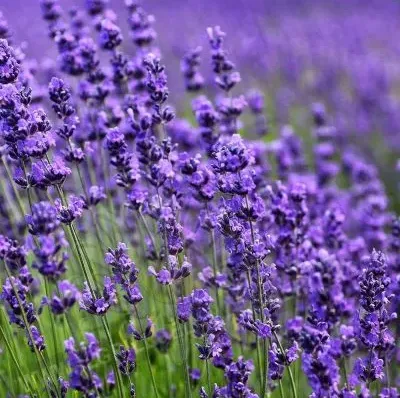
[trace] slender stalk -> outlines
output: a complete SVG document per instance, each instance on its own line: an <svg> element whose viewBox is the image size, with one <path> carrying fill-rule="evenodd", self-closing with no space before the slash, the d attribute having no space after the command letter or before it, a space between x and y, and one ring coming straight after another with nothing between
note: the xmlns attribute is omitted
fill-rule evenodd
<svg viewBox="0 0 400 398"><path fill-rule="evenodd" d="M99 249L103 254L104 250L100 236L98 224L94 213L89 203L89 195L85 184L82 175L79 164L77 164L77 170L82 189L84 192L85 197L87 202L89 212L95 229L95 233Z"/></svg>
<svg viewBox="0 0 400 398"><path fill-rule="evenodd" d="M93 297L96 297L95 291L92 286L89 275L87 272L82 255L79 249L79 244L71 224L70 228L72 239L73 239L75 248L76 248L77 256L81 265L81 268L83 272L85 279L88 284L89 289Z"/></svg>
<svg viewBox="0 0 400 398"><path fill-rule="evenodd" d="M105 333L112 353L113 359L113 363L115 374L117 379L118 391L119 397L123 398L123 384L116 357L116 354L114 346L106 316L102 317L101 318L102 322Z"/></svg>
<svg viewBox="0 0 400 398"><path fill-rule="evenodd" d="M207 377L208 391L209 396L213 395L212 394L212 391L210 375L209 362L209 358L207 358L205 359L206 367L206 373ZM206 343L206 337L204 337L204 346Z"/></svg>
<svg viewBox="0 0 400 398"><path fill-rule="evenodd" d="M90 263L89 258L83 245L76 233L74 226L71 223L71 230L74 241L77 248L78 254L81 264L88 286L93 297L96 298L95 290L92 285L90 281L89 276L87 272L85 262L80 251L82 251L85 257L88 266L93 278L95 283L94 272ZM119 395L122 398L123 396L123 385L117 362L116 355L111 335L107 321L106 317L101 317L102 324L112 353L113 359L114 368L117 380L118 389Z"/></svg>
<svg viewBox="0 0 400 398"><path fill-rule="evenodd" d="M148 235L149 236L153 246L156 251L157 249L157 248L155 240L151 231L148 225L147 221L143 215L143 214L140 209L138 212L138 213Z"/></svg>
<svg viewBox="0 0 400 398"><path fill-rule="evenodd" d="M18 208L20 212L22 217L24 217L26 213L24 207L23 202L19 193L18 189L16 187L9 168L7 163L1 155L1 159L5 169L12 188L17 201Z"/></svg>
<svg viewBox="0 0 400 398"><path fill-rule="evenodd" d="M263 288L260 272L260 265L259 260L260 259L256 258L256 267L257 289L258 297L260 308L260 314L261 322L264 323L264 311ZM263 340L263 354L264 358L262 374L262 383L261 398L264 398L268 387L268 372L267 368L268 362L268 347L266 341L267 340ZM252 221L250 219L249 221L252 243L255 244L255 235ZM245 201L247 210L249 210L249 204L248 195L245 195ZM239 174L239 178L241 178L240 173Z"/></svg>
<svg viewBox="0 0 400 398"><path fill-rule="evenodd" d="M33 338L29 323L18 292L14 284L12 275L11 274L6 263L4 262L6 272L11 284L14 294L17 299L19 307L20 307L23 320L29 338L32 344L32 347L36 357L41 374L49 396L52 397L52 394L47 383L42 366L41 365L41 360L42 360L48 374L49 378L52 382L55 388L56 393L58 397L57 386L53 380L51 374L47 365L43 357L36 346Z"/></svg>
<svg viewBox="0 0 400 398"><path fill-rule="evenodd" d="M31 393L31 388L28 383L23 372L17 359L13 349L4 330L0 323L0 334L2 338L6 345L7 349L9 353L22 380L29 393Z"/></svg>
<svg viewBox="0 0 400 398"><path fill-rule="evenodd" d="M385 361L386 380L386 387L389 388L390 388L391 383L390 376L390 371L389 364L386 354L384 359Z"/></svg>
<svg viewBox="0 0 400 398"><path fill-rule="evenodd" d="M88 274L86 267L87 264L91 276L96 287L96 280L93 268L90 261L84 246L80 240L76 230L73 224L70 224L71 235L73 239L78 255L79 260L81 264L82 269L90 291L93 297L96 298L96 293L93 287ZM113 357L114 368L117 380L118 389L119 395L122 398L123 396L122 380L119 372L118 365L116 358L116 355L108 325L107 321L105 317L101 317L102 324L105 331L106 335ZM57 190L61 200L63 204L67 203L65 196L60 186L56 185ZM84 260L83 257L85 257L86 265Z"/></svg>
<svg viewBox="0 0 400 398"><path fill-rule="evenodd" d="M59 364L60 362L57 347L57 336L55 328L54 318L55 317L51 316L51 311L49 306L49 312L51 331L52 332L53 348L55 353L56 365L58 371L59 369ZM48 281L46 277L44 277L44 281L45 287L46 296L50 298L50 291Z"/></svg>
<svg viewBox="0 0 400 398"><path fill-rule="evenodd" d="M102 147L102 143L100 142L99 144L100 160L105 182L106 182L105 187L107 191L109 191L108 187L107 185L110 180L110 178L108 168L108 163L106 162L106 158ZM110 192L108 192L107 196L107 201L108 209L111 215L113 220L115 220L116 216L114 206ZM117 233L114 223L111 223L111 227L115 245L118 242Z"/></svg>
<svg viewBox="0 0 400 398"><path fill-rule="evenodd" d="M257 361L257 368L260 385L261 390L262 392L263 386L263 380L262 369L261 354L260 349L259 338L257 333L255 337L256 341L256 345ZM248 269L246 273L250 292L250 296L251 294L251 277L250 272ZM253 319L256 319L256 313L253 302L251 299L251 303Z"/></svg>
<svg viewBox="0 0 400 398"><path fill-rule="evenodd" d="M346 359L344 356L342 359L343 372L345 381L345 387L348 388L348 379L346 363Z"/></svg>
<svg viewBox="0 0 400 398"><path fill-rule="evenodd" d="M30 186L27 187L27 192L28 200L31 212L32 212L32 200L31 195ZM22 167L24 174L26 180L28 180L26 169L25 163L26 162L22 161Z"/></svg>
<svg viewBox="0 0 400 398"><path fill-rule="evenodd" d="M21 216L23 217L24 216L23 212L22 214L18 208L18 211L15 207L13 198L6 186L6 181L3 181L3 179L0 179L0 183L1 189L4 194L4 198L5 200L8 205L6 208L7 217L9 218L12 231L15 237L19 236L18 235L18 229L17 229L14 221L12 216L18 213L19 210Z"/></svg>
<svg viewBox="0 0 400 398"><path fill-rule="evenodd" d="M176 311L176 303L173 291L171 285L169 285L168 288L171 304L173 308L174 318L176 328L177 332L178 340L182 362L183 362L185 379L186 383L187 396L190 397L192 396L190 384L189 370L188 367L186 355L185 348L180 331L180 327Z"/></svg>
<svg viewBox="0 0 400 398"><path fill-rule="evenodd" d="M216 243L215 236L215 232L213 228L211 228L210 235L211 233L212 253L212 257L213 275L215 280L217 276L217 265L218 261L217 258ZM217 308L218 314L222 314L221 312L221 308L219 296L218 292L219 293L217 285L215 285L215 292ZM207 215L209 218L209 208L207 202L206 204L206 209Z"/></svg>
<svg viewBox="0 0 400 398"><path fill-rule="evenodd" d="M282 381L283 380L279 379L279 386L280 394L281 398L285 398L285 395Z"/></svg>
<svg viewBox="0 0 400 398"><path fill-rule="evenodd" d="M295 383L292 371L290 365L287 367L289 375L291 387L292 388L293 398L297 398L297 392ZM284 353L284 350L277 334L276 331L273 331L273 334L282 353Z"/></svg>
<svg viewBox="0 0 400 398"><path fill-rule="evenodd" d="M185 382L187 392L187 396L191 397L192 395L190 384L189 370L188 367L185 346L184 342L181 335L180 330L179 323L177 315L175 295L171 285L169 285L168 288L169 295L174 315L174 319L176 327L181 356L184 368L184 372L186 383ZM168 250L168 245L166 233L164 230L163 239L166 260L167 265L169 269ZM162 207L162 203L160 195L158 188L157 189L157 196L159 204L160 210Z"/></svg>
<svg viewBox="0 0 400 398"><path fill-rule="evenodd" d="M141 335L143 336L143 343L145 351L148 366L154 391L156 398L160 397L159 396L157 386L154 375L150 359L147 343L146 338L143 334L144 334L144 330L142 326L141 320L136 305L133 306L135 311L139 326Z"/></svg>

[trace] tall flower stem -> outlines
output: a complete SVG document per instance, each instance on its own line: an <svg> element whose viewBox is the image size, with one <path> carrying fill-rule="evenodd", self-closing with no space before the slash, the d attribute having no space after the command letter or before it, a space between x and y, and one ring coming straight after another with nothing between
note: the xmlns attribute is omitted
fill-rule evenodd
<svg viewBox="0 0 400 398"><path fill-rule="evenodd" d="M209 358L207 358L205 359L206 367L206 373L207 377L208 391L209 396L213 395L212 394L212 391L210 375L209 362ZM204 338L204 345L206 345L206 335Z"/></svg>
<svg viewBox="0 0 400 398"><path fill-rule="evenodd" d="M342 359L343 372L345 381L345 387L348 388L348 379L346 363L346 359L344 356Z"/></svg>
<svg viewBox="0 0 400 398"><path fill-rule="evenodd" d="M180 331L180 327L176 310L176 302L174 293L170 284L168 288L171 304L173 308L174 318L178 339L180 350L181 357L184 368L185 381L186 389L186 397L192 397L190 382L189 372L187 360L184 343Z"/></svg>
<svg viewBox="0 0 400 398"><path fill-rule="evenodd" d="M54 387L56 392L56 396L58 397L57 386L53 379L46 362L36 346L32 334L29 323L18 292L14 284L13 278L10 272L6 263L4 262L6 272L11 284L14 294L17 299L18 304L21 310L21 313L25 327L38 363L39 369L45 385L49 396L53 397L52 393L47 383L45 375L41 363L43 362L49 377Z"/></svg>
<svg viewBox="0 0 400 398"><path fill-rule="evenodd" d="M103 173L105 182L105 187L107 191L109 191L107 184L109 183L110 179L110 175L108 167L108 163L106 161L106 157L104 152L102 143L100 142L99 144L100 160ZM116 230L114 221L116 218L116 214L113 202L111 197L111 193L109 192L108 192L107 197L107 201L108 209L112 218L111 227L115 245L118 241L117 234L117 230Z"/></svg>
<svg viewBox="0 0 400 398"><path fill-rule="evenodd" d="M27 380L26 379L24 374L21 368L13 348L5 332L0 322L0 334L5 344L13 362L23 382L29 393L31 393L31 388Z"/></svg>
<svg viewBox="0 0 400 398"><path fill-rule="evenodd" d="M25 212L24 205L18 190L15 185L13 178L7 163L4 159L3 156L0 156L2 162L8 178L12 187L14 194L16 198L18 208L22 217L24 217L26 213Z"/></svg>
<svg viewBox="0 0 400 398"><path fill-rule="evenodd" d="M85 248L79 238L72 223L71 226L71 230L74 241L79 254L79 257L83 271L91 293L94 298L96 298L96 289L92 285L88 274L86 269L86 265L88 267L94 282L96 286L96 284L94 276L94 272ZM118 388L119 396L122 398L123 396L123 386L122 379L120 374L116 357L116 354L112 338L106 316L103 316L101 320L113 358L113 363L114 369L116 376ZM87 264L86 264L82 257L85 257Z"/></svg>
<svg viewBox="0 0 400 398"><path fill-rule="evenodd" d="M157 386L154 375L150 359L148 347L147 343L146 338L143 334L144 334L144 330L142 324L136 305L133 306L135 311L139 326L141 335L143 336L143 343L145 351L146 357L147 362L151 378L151 380L156 398L160 397L159 396Z"/></svg>
<svg viewBox="0 0 400 398"><path fill-rule="evenodd" d="M60 359L59 358L57 347L57 335L55 327L54 317L52 316L50 308L49 309L49 314L51 330L53 343L53 348L55 353L55 357L57 370L59 370ZM50 297L50 292L49 285L48 281L46 277L44 277L45 290L47 298L48 297Z"/></svg>
<svg viewBox="0 0 400 398"><path fill-rule="evenodd" d="M285 394L282 381L280 378L279 382L279 386L280 394L281 398L285 398Z"/></svg>
<svg viewBox="0 0 400 398"><path fill-rule="evenodd" d="M185 347L184 340L181 334L177 313L175 294L171 285L169 285L168 289L170 301L173 309L174 317L180 350L182 362L184 367L185 383L186 386L187 396L190 397L192 396L187 358ZM170 269L169 261L168 256L168 243L166 233L164 230L163 236L163 240L166 259L166 264L168 269ZM160 211L162 207L162 203L160 193L157 187L157 195Z"/></svg>
<svg viewBox="0 0 400 398"><path fill-rule="evenodd" d="M290 365L287 367L289 375L291 387L292 388L293 398L297 398L297 392L295 383L292 371ZM276 332L277 331L273 331L274 338L275 338L281 352L284 353L284 350L282 345Z"/></svg>
<svg viewBox="0 0 400 398"><path fill-rule="evenodd" d="M263 387L263 379L262 364L261 360L260 343L258 335L256 334L255 339L256 337L256 345L257 363L257 367L260 385L261 391ZM252 295L251 290L251 279L250 270L247 270L246 274L247 276L247 282L249 287L250 293L250 295ZM256 310L255 310L253 301L251 301L251 303L253 319L256 319Z"/></svg>
<svg viewBox="0 0 400 398"><path fill-rule="evenodd" d="M101 319L106 336L109 344L113 359L113 365L115 374L117 379L117 383L119 392L119 396L122 398L124 397L123 392L123 384L116 357L116 354L113 342L108 323L106 316L102 317L101 318Z"/></svg>
<svg viewBox="0 0 400 398"><path fill-rule="evenodd" d="M262 371L263 373L262 379L262 383L261 398L264 398L267 391L268 383L268 368L267 370L268 364L268 344L266 338L263 341L263 356L264 358ZM259 260L260 259L256 258L256 273L257 283L258 299L260 307L260 315L261 321L263 324L265 320L264 317L264 311L263 288L260 273L260 267ZM252 242L253 246L255 243L255 235L252 221L250 219L249 222ZM245 199L247 210L249 210L249 204L248 197L246 194Z"/></svg>
<svg viewBox="0 0 400 398"><path fill-rule="evenodd" d="M80 240L79 236L76 231L74 226L72 223L69 225L71 234L80 264L90 291L93 297L96 298L96 289L92 285L87 268L89 268L89 271L93 280L94 285L97 286L94 271L92 266L88 255L84 246ZM123 385L120 373L119 372L115 349L113 343L106 317L101 317L102 324L108 341L113 358L114 371L116 375L118 388L119 397L122 398L123 396ZM57 190L61 200L63 204L67 203L65 196L60 186L56 185Z"/></svg>
<svg viewBox="0 0 400 398"><path fill-rule="evenodd" d="M98 223L96 219L96 217L89 203L89 195L83 178L82 175L79 164L76 165L76 166L79 178L87 203L89 212L95 229L95 233L99 249L103 252L104 252L104 248L101 241Z"/></svg>
<svg viewBox="0 0 400 398"><path fill-rule="evenodd" d="M210 233L211 237L212 251L212 258L213 274L215 280L217 276L217 261L218 263L217 256L215 233L214 228L211 228ZM221 308L219 296L218 292L219 293L217 285L215 287L215 292L217 308L218 314L221 314ZM206 208L207 216L210 217L208 204L206 202Z"/></svg>

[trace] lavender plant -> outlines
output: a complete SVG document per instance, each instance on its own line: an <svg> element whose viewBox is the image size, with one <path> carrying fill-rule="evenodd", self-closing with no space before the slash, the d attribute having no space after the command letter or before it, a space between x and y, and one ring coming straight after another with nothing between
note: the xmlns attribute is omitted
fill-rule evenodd
<svg viewBox="0 0 400 398"><path fill-rule="evenodd" d="M14 43L6 22L0 18L0 184L0 274L2 279L0 314L0 396L37 397L168 397L237 398L294 397L399 397L400 349L399 345L400 237L399 220L375 164L334 127L323 105L315 103L310 114L314 122L312 140L308 143L287 124L275 133L266 114L267 100L260 87L241 93L241 76L225 46L228 39L220 26L205 29L210 51L188 45L178 70L187 92L184 97L191 114L180 113L172 105L168 75L157 41L154 19L136 0L126 0L124 12L115 13L109 0L88 0L83 7L66 12L58 0L41 0L39 6L48 32L48 45L54 45L58 55L53 66L32 68L22 46ZM211 89L203 76L208 64L215 84ZM128 21L129 35L120 27L123 16Z"/></svg>

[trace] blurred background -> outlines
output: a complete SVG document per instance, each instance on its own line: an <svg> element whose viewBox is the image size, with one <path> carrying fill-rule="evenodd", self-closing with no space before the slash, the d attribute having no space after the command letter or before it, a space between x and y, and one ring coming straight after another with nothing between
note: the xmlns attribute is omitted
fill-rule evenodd
<svg viewBox="0 0 400 398"><path fill-rule="evenodd" d="M205 29L209 26L218 25L227 33L226 45L241 74L243 81L238 90L257 88L265 94L271 139L286 124L291 124L306 140L310 133L311 119L309 110L313 103L320 102L326 106L331 120L347 144L354 145L378 166L393 202L397 202L399 185L396 166L400 151L400 32L400 2L392 0L220 0L142 0L143 7L156 18L155 27L158 34L157 41L167 68L172 101L179 112L191 112L179 66L180 60L186 51L199 45L203 46L201 70L204 76L210 76L210 61ZM47 28L42 20L38 0L0 0L1 10L13 33L14 42L23 43L27 56L39 63L56 62L56 51L47 35ZM109 0L110 7L115 11L119 25L125 29L124 47L127 52L134 51L129 39L126 11L123 0ZM83 5L85 0L64 0L59 2L65 10Z"/></svg>

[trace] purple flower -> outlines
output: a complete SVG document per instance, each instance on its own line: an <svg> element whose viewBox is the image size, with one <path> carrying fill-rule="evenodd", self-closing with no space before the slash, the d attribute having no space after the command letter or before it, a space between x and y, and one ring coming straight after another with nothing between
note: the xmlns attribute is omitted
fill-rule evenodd
<svg viewBox="0 0 400 398"><path fill-rule="evenodd" d="M227 55L222 46L225 34L218 25L217 27L207 29L207 32L211 49L212 64L213 70L216 75L215 80L216 84L224 91L229 92L235 85L241 81L240 74L235 71L235 66L227 57Z"/></svg>
<svg viewBox="0 0 400 398"><path fill-rule="evenodd" d="M121 44L123 38L119 27L115 25L112 21L106 19L101 22L100 27L99 42L101 47L106 50L112 50Z"/></svg>
<svg viewBox="0 0 400 398"><path fill-rule="evenodd" d="M384 376L384 361L378 357L378 356L374 351L370 355L362 359L357 359L354 366L353 374L356 380L365 382L368 381L382 380Z"/></svg>
<svg viewBox="0 0 400 398"><path fill-rule="evenodd" d="M162 353L167 353L172 343L172 336L170 332L165 329L161 329L156 332L155 337L155 344L157 349Z"/></svg>
<svg viewBox="0 0 400 398"><path fill-rule="evenodd" d="M67 224L71 224L73 221L82 216L85 205L84 200L80 197L75 196L71 195L68 200L68 204L63 204L61 200L57 198L55 201L55 206L57 210L57 217L62 223Z"/></svg>
<svg viewBox="0 0 400 398"><path fill-rule="evenodd" d="M148 338L152 336L153 332L152 331L153 323L150 318L147 318L147 323L145 329L141 332L136 329L134 324L131 322L128 327L128 334L132 335L133 336L135 340L143 340Z"/></svg>
<svg viewBox="0 0 400 398"><path fill-rule="evenodd" d="M88 344L81 343L77 348L75 341L72 337L64 342L65 349L67 356L67 362L71 368L71 372L69 376L69 380L70 388L81 392L87 396L92 392L97 391L102 388L102 383L100 378L89 366L93 361L100 358L101 349L95 336L91 333L84 333Z"/></svg>
<svg viewBox="0 0 400 398"><path fill-rule="evenodd" d="M105 192L104 187L94 185L89 188L88 202L87 205L90 206L95 206L106 199L106 195Z"/></svg>
<svg viewBox="0 0 400 398"><path fill-rule="evenodd" d="M87 282L85 282L85 287L81 294L81 296L79 300L80 308L92 314L97 315L104 315L109 309L113 305L117 302L116 290L114 285L109 277L104 277L104 281L103 296L97 296L99 295L94 296Z"/></svg>
<svg viewBox="0 0 400 398"><path fill-rule="evenodd" d="M127 349L123 346L120 346L120 350L117 352L116 357L118 361L118 367L122 374L125 375L129 375L135 370L136 366L136 353L134 349L132 348Z"/></svg>
<svg viewBox="0 0 400 398"><path fill-rule="evenodd" d="M182 59L181 64L181 71L185 80L185 85L187 90L195 92L200 90L204 84L204 79L199 71L200 59L201 47L198 47L186 53Z"/></svg>
<svg viewBox="0 0 400 398"><path fill-rule="evenodd" d="M1 39L0 42L0 83L3 84L13 83L17 78L20 72L19 60L16 57L13 49L8 44L7 40Z"/></svg>
<svg viewBox="0 0 400 398"><path fill-rule="evenodd" d="M43 335L40 332L36 326L32 325L31 327L30 325L30 334L27 332L28 339L28 343L32 350L33 352L34 350L34 345L38 351L43 351L45 348L45 344Z"/></svg>
<svg viewBox="0 0 400 398"><path fill-rule="evenodd" d="M71 283L67 280L64 280L57 283L59 295L54 294L52 298L48 300L51 309L53 313L57 315L65 313L66 311L74 305L76 301L79 301L80 293L76 286Z"/></svg>
<svg viewBox="0 0 400 398"><path fill-rule="evenodd" d="M191 301L190 297L183 297L178 300L177 305L177 315L180 322L186 322L189 320L191 313Z"/></svg>
<svg viewBox="0 0 400 398"><path fill-rule="evenodd" d="M225 142L224 144L220 143L214 150L213 157L215 159L215 163L213 164L214 170L218 173L224 173L228 172L235 173L239 172L249 165L251 161L251 155L243 140L239 134L234 134L229 141Z"/></svg>
<svg viewBox="0 0 400 398"><path fill-rule="evenodd" d="M33 205L32 208L32 215L27 215L25 218L28 225L29 232L33 235L48 235L52 233L57 229L59 225L59 221L57 218L57 209L48 202L40 202Z"/></svg>

